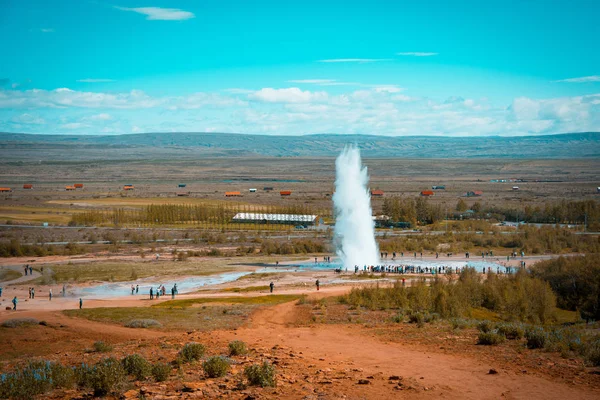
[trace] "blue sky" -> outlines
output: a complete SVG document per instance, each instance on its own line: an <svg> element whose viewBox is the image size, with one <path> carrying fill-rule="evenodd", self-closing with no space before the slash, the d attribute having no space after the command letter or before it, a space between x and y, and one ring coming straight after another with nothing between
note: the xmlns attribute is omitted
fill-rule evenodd
<svg viewBox="0 0 600 400"><path fill-rule="evenodd" d="M597 41L600 36L600 2L594 0L550 1L376 1L289 1L201 0L94 1L0 0L0 131L33 133L108 134L169 131L202 131L276 134L347 133L390 135L526 135L600 130L600 54Z"/></svg>

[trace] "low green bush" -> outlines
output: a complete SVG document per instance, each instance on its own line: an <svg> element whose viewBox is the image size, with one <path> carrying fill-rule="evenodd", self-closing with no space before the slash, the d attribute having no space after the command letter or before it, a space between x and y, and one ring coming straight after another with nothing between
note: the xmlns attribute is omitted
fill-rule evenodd
<svg viewBox="0 0 600 400"><path fill-rule="evenodd" d="M7 328L14 328L27 326L34 325L38 325L39 323L40 322L36 319L32 318L18 318L14 319L10 319L3 321L1 325L0 326Z"/></svg>
<svg viewBox="0 0 600 400"><path fill-rule="evenodd" d="M276 384L275 367L266 362L261 363L263 364L254 364L245 368L244 373L250 384L263 387L274 387Z"/></svg>
<svg viewBox="0 0 600 400"><path fill-rule="evenodd" d="M102 341L96 341L93 345L94 351L97 352L109 352L113 350L113 346Z"/></svg>
<svg viewBox="0 0 600 400"><path fill-rule="evenodd" d="M151 365L146 359L141 356L137 354L133 354L127 356L121 360L122 365L128 375L132 375L138 380L144 380L150 375L151 371Z"/></svg>
<svg viewBox="0 0 600 400"><path fill-rule="evenodd" d="M185 344L181 351L179 353L179 357L185 362L189 362L196 361L203 357L206 351L205 347L201 344L193 342Z"/></svg>
<svg viewBox="0 0 600 400"><path fill-rule="evenodd" d="M582 347L581 352L585 360L588 364L596 367L600 366L600 336L597 337L589 342L589 343Z"/></svg>
<svg viewBox="0 0 600 400"><path fill-rule="evenodd" d="M497 329L498 333L503 335L509 340L518 340L523 338L525 332L521 325L517 324L510 323L501 324L497 325Z"/></svg>
<svg viewBox="0 0 600 400"><path fill-rule="evenodd" d="M505 341L505 337L495 331L492 331L488 332L480 332L478 338L477 344L482 345L497 345L504 342Z"/></svg>
<svg viewBox="0 0 600 400"><path fill-rule="evenodd" d="M425 321L425 317L423 313L419 312L413 312L409 313L408 318L410 323L415 323L419 326L423 325Z"/></svg>
<svg viewBox="0 0 600 400"><path fill-rule="evenodd" d="M477 326L478 330L483 333L487 333L491 331L493 328L493 323L490 321L484 320L486 321L481 321Z"/></svg>
<svg viewBox="0 0 600 400"><path fill-rule="evenodd" d="M229 346L229 352L230 356L238 356L246 354L248 352L247 347L245 342L236 340L229 343L228 348Z"/></svg>
<svg viewBox="0 0 600 400"><path fill-rule="evenodd" d="M452 328L453 329L465 329L469 327L470 325L469 321L459 318L455 318L450 321Z"/></svg>
<svg viewBox="0 0 600 400"><path fill-rule="evenodd" d="M161 323L155 320L151 319L134 319L124 324L125 327L134 328L142 328L161 327L162 325Z"/></svg>
<svg viewBox="0 0 600 400"><path fill-rule="evenodd" d="M532 349L544 348L548 339L548 334L544 329L539 327L535 327L527 330L525 334L525 337L527 341L527 348Z"/></svg>
<svg viewBox="0 0 600 400"><path fill-rule="evenodd" d="M153 365L151 371L152 375L156 382L162 382L168 379L168 377L171 371L171 367L169 364L158 362Z"/></svg>
<svg viewBox="0 0 600 400"><path fill-rule="evenodd" d="M105 396L112 393L119 394L125 384L127 374L120 362L116 359L111 357L100 361L92 367L85 365L79 368L78 378L80 387L92 389L95 396Z"/></svg>
<svg viewBox="0 0 600 400"><path fill-rule="evenodd" d="M230 368L230 364L228 360L224 357L220 356L214 356L207 359L202 365L205 372L210 378L214 378L221 377L226 375Z"/></svg>

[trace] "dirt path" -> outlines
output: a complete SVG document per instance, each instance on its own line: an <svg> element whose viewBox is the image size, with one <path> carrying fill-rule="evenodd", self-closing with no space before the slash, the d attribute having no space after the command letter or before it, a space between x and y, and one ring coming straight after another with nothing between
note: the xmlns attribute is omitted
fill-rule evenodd
<svg viewBox="0 0 600 400"><path fill-rule="evenodd" d="M285 346L302 353L308 370L310 364L320 368L332 368L343 365L361 369L365 377L374 376L368 389L366 398L382 398L386 396L398 396L399 392L393 391L388 381L388 376L397 375L428 389L414 393L410 397L424 398L481 399L570 399L598 399L600 391L591 392L574 386L554 381L546 377L529 375L519 370L517 366L512 370L499 369L495 366L467 356L458 356L432 352L412 346L395 343L387 343L362 331L360 326L320 325L313 327L293 327L288 325L295 320L294 303L287 303L261 310L254 315L248 327L223 334L246 341L252 345L268 348L278 345ZM360 387L354 382L346 382L347 394ZM498 374L493 375L487 374L492 367L498 369Z"/></svg>

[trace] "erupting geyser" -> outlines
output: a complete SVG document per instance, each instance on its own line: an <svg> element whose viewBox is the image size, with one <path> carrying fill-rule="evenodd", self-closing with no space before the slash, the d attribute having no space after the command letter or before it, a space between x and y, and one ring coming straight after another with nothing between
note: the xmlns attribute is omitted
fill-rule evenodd
<svg viewBox="0 0 600 400"><path fill-rule="evenodd" d="M337 254L340 258L345 269L353 270L356 264L361 268L365 265L375 265L379 264L378 250L374 235L374 225L370 200L370 196L367 185L369 178L367 172L367 168L362 166L359 149L354 146L347 146L336 160L336 171L335 192L333 198L336 220L334 234L334 240Z"/></svg>

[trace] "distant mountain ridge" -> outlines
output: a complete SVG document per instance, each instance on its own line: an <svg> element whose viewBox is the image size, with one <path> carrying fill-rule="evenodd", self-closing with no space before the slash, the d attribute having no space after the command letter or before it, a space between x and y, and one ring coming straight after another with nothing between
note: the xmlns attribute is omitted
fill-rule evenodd
<svg viewBox="0 0 600 400"><path fill-rule="evenodd" d="M364 157L441 158L501 158L530 159L563 158L591 158L600 157L600 132L586 132L539 136L501 137L462 137L412 136L396 137L361 135L321 134L301 136L279 136L221 133L153 133L114 135L52 135L0 133L0 155L5 159L23 158L25 154L32 152L39 158L39 151L50 157L55 153L67 152L77 159L118 159L221 157L244 156L297 157L320 157L335 156L346 144L357 143Z"/></svg>

